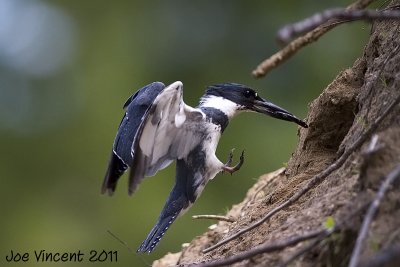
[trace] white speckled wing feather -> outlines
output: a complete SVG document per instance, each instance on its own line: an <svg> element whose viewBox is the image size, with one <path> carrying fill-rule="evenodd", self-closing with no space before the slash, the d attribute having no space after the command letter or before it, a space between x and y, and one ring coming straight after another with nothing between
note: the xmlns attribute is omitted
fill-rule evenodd
<svg viewBox="0 0 400 267"><path fill-rule="evenodd" d="M153 176L160 170L168 166L173 160L178 159L185 158L194 147L199 144L202 138L202 131L197 127L199 121L205 119L205 115L198 109L187 106L183 101L183 86L181 82L175 82L164 89L157 97L146 113L143 119L133 143L132 150L134 156L130 174L129 189L130 194L134 193L138 185L145 176Z"/></svg>

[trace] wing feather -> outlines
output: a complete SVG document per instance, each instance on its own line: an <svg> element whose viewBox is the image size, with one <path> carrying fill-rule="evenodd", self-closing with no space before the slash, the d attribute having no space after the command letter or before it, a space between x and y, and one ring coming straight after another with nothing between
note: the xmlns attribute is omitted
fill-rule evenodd
<svg viewBox="0 0 400 267"><path fill-rule="evenodd" d="M202 135L202 131L197 127L200 120L204 120L205 116L200 110L189 107L183 101L183 86L181 82L175 82L164 89L157 97L147 111L143 119L136 135L132 146L133 160L129 182L129 193L132 194L145 176L152 176L158 171L168 166L174 160L186 157L191 150L201 141Z"/></svg>
<svg viewBox="0 0 400 267"><path fill-rule="evenodd" d="M132 158L131 147L138 129L141 123L142 118L157 96L166 86L160 82L154 82L140 89L127 100L124 105L125 112L118 129L114 142L107 171L103 182L101 192L112 194L115 190L118 180L122 174L126 171L128 167L132 165Z"/></svg>

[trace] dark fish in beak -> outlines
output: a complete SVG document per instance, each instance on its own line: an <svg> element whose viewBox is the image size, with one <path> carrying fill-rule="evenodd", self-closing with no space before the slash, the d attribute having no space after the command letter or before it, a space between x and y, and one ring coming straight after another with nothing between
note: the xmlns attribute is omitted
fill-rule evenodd
<svg viewBox="0 0 400 267"><path fill-rule="evenodd" d="M272 117L279 119L293 122L305 128L309 128L308 127L307 123L306 123L284 109L264 99L260 98L259 99L255 99L253 106L251 109L254 111L271 116Z"/></svg>

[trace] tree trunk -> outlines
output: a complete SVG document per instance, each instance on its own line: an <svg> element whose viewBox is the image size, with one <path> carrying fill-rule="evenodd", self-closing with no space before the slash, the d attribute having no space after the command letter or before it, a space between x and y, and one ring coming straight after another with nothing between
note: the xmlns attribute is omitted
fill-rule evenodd
<svg viewBox="0 0 400 267"><path fill-rule="evenodd" d="M357 60L352 67L340 73L321 95L310 104L307 121L310 127L306 129L299 129L299 142L295 152L289 162L287 168L262 176L249 191L245 199L230 210L227 215L236 218L234 223L220 222L209 231L196 238L179 253L167 256L155 262L153 266L169 266L175 264L186 264L217 260L250 250L258 245L265 243L273 244L291 237L303 235L312 231L325 228L324 224L329 216L333 217L335 224L342 224L340 231L321 242L296 260L294 266L347 266L367 209L361 209L373 200L383 180L400 162L400 108L398 103L380 123L375 123L400 94L400 25L398 21L382 21L373 24L369 41L365 48L363 56ZM360 262L367 263L371 258L400 243L400 187L398 181L387 192L371 225L360 256ZM343 154L351 151L350 156L345 158L344 164L325 178L321 178L310 190L285 208L279 211L259 226L209 253L202 253L203 249L208 247L250 225L287 200L307 185L314 177L339 160ZM306 241L279 251L260 254L236 263L236 266L274 266L286 260L311 242ZM355 142L367 132L367 137L360 147L354 147ZM369 149L373 135L378 136L375 148ZM375 125L379 126L369 135L369 129ZM397 5L400 1L394 1Z"/></svg>

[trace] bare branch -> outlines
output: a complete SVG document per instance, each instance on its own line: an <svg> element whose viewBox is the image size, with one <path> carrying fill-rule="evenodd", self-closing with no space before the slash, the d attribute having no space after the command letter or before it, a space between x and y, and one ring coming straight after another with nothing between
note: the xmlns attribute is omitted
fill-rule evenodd
<svg viewBox="0 0 400 267"><path fill-rule="evenodd" d="M293 246L303 241L311 239L323 235L329 230L324 229L322 230L314 231L310 233L303 235L299 236L291 237L283 241L278 242L273 244L263 244L253 248L251 250L223 259L215 261L189 265L189 266L210 267L222 266L232 264L236 262L242 261L262 253L271 252L283 249L288 247Z"/></svg>
<svg viewBox="0 0 400 267"><path fill-rule="evenodd" d="M361 229L357 238L356 244L352 254L350 262L349 267L354 267L358 266L359 259L363 246L365 240L368 233L368 230L373 218L377 211L382 200L390 186L394 181L400 177L400 164L395 169L390 172L385 178L379 190L369 208L362 224Z"/></svg>
<svg viewBox="0 0 400 267"><path fill-rule="evenodd" d="M316 41L323 35L330 30L338 25L338 20L329 21L321 25L305 35L298 38L294 40L282 49L270 57L259 64L256 69L252 71L252 75L257 78L263 77L271 70L287 60L303 47L311 43ZM347 7L346 10L360 10L365 8L375 0L358 0L358 1Z"/></svg>
<svg viewBox="0 0 400 267"><path fill-rule="evenodd" d="M278 266L286 266L298 257L307 252L324 239L334 233L342 229L348 225L351 219L356 215L365 210L370 202L367 202L354 209L347 215L343 219L343 221L339 223L335 223L333 227L328 229L326 228L320 230L314 231L304 235L298 236L293 236L281 241L276 242L275 244L265 243L261 245L255 247L250 250L234 255L234 256L209 262L197 263L190 264L187 266L208 267L212 266L214 267L227 265L242 261L253 257L259 254L265 253L272 252L284 249L288 247L293 246L301 242L315 238L312 243L301 249L280 265Z"/></svg>
<svg viewBox="0 0 400 267"><path fill-rule="evenodd" d="M400 11L394 10L386 10L382 11L372 10L348 10L339 8L337 9L329 9L305 19L296 23L285 26L278 31L277 37L278 41L285 44L295 37L310 31L322 24L334 19L339 20L348 20L345 22L351 21L362 20L366 20L370 21L375 20L400 20Z"/></svg>
<svg viewBox="0 0 400 267"><path fill-rule="evenodd" d="M233 218L225 216L219 215L195 215L191 217L194 219L207 219L223 221L231 222L231 223L236 221Z"/></svg>
<svg viewBox="0 0 400 267"><path fill-rule="evenodd" d="M347 227L350 222L350 219L362 212L367 208L370 202L369 201L365 203L364 203L357 208L351 211L343 220L340 224L336 223L334 227L331 229L326 231L306 246L302 248L294 254L288 259L280 264L279 267L283 267L287 266L293 261L297 258L311 250L311 249L317 245L326 238L330 236L334 233Z"/></svg>

